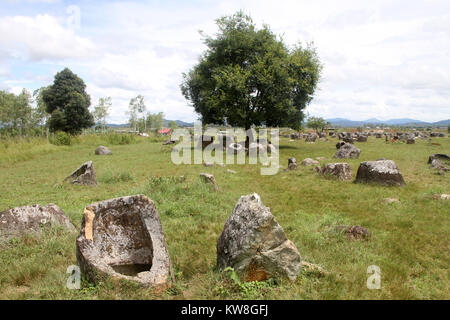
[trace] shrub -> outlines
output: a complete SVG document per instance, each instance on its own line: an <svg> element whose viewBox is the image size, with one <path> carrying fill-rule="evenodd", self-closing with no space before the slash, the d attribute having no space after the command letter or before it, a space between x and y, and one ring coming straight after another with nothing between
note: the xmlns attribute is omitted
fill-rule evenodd
<svg viewBox="0 0 450 320"><path fill-rule="evenodd" d="M113 173L113 172L109 170L101 177L100 181L109 184L123 182L133 181L134 177L128 172Z"/></svg>
<svg viewBox="0 0 450 320"><path fill-rule="evenodd" d="M71 137L68 133L61 131L57 131L50 140L50 144L51 143L55 145L71 145L72 141L71 142Z"/></svg>
<svg viewBox="0 0 450 320"><path fill-rule="evenodd" d="M136 143L136 139L135 135L131 134L124 134L112 133L108 133L106 137L106 139L109 144L116 145L124 145L129 144Z"/></svg>

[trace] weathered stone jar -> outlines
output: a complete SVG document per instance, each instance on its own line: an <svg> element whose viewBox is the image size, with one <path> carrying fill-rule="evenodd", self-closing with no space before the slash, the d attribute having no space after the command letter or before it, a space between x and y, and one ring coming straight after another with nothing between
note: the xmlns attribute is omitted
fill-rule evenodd
<svg viewBox="0 0 450 320"><path fill-rule="evenodd" d="M108 200L89 205L85 209L80 234L76 241L77 247L77 260L84 275L91 281L96 283L106 276L134 281L147 287L168 288L173 280L172 267L165 239L157 210L153 201L143 195L136 195Z"/></svg>

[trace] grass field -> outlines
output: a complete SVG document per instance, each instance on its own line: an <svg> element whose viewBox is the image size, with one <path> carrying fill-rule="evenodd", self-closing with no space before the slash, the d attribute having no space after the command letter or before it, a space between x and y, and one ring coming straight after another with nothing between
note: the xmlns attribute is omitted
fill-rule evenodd
<svg viewBox="0 0 450 320"><path fill-rule="evenodd" d="M428 156L435 153L450 153L450 138L433 138L441 145L433 145L425 140L417 140L413 146L402 143L386 144L383 139L369 138L367 143L355 143L362 151L359 159L348 161L355 177L359 162L383 157L395 161L407 183L406 187L384 187L331 180L321 177L309 167L300 167L295 171L280 172L273 176L261 176L256 165L234 165L207 167L200 165L173 165L170 156L170 146L162 146L158 139L137 138L136 143L121 145L109 145L99 136L83 136L72 146L55 146L38 139L0 144L0 211L23 205L55 203L62 208L75 226L80 227L84 207L91 203L111 198L142 193L154 200L157 205L176 275L176 284L165 292L157 293L124 281L107 281L96 286L83 281L81 290L66 289L67 267L76 263L75 240L77 236L57 228L46 229L41 236L29 235L0 245L0 299L450 299L450 258L449 253L450 201L433 199L433 194L450 193L450 175L442 176L429 169ZM319 265L328 271L327 275L302 272L294 284L287 281L271 281L242 284L233 283L228 274L215 271L216 244L225 222L240 196L257 192L283 228L288 238L294 242L304 260ZM337 139L311 144L282 138L280 142L280 164L286 167L288 157L295 157L299 163L305 158L325 157L320 163L341 162L333 158ZM99 187L81 187L62 183L63 179L81 164L89 160L93 160L99 182ZM363 225L373 234L369 241L352 241L332 231L334 225ZM370 290L366 288L367 268L370 264L381 267L381 290ZM213 173L219 186L219 192L215 193L199 179L199 172ZM109 146L113 156L94 156L94 149L101 144ZM382 200L389 197L399 198L400 204L387 204ZM228 174L227 169L236 170L237 174ZM178 179L183 174L186 180Z"/></svg>

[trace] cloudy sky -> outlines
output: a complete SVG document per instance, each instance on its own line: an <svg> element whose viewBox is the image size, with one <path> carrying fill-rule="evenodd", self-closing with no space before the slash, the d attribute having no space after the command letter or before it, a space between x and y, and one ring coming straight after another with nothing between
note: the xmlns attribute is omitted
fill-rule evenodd
<svg viewBox="0 0 450 320"><path fill-rule="evenodd" d="M289 44L313 41L325 68L315 99L307 109L308 114L328 118L342 117L354 120L403 118L436 121L450 118L450 1L446 0L385 0L362 1L358 0L280 0L276 1L256 0L130 1L0 0L0 89L18 92L23 88L30 90L51 84L55 73L67 67L84 79L94 105L99 97L112 96L113 105L109 123L125 123L127 118L125 113L130 99L138 94L144 95L147 109L152 112L164 112L167 119L192 121L198 118L179 90L183 72L188 71L197 61L200 54L205 50L199 30L212 34L216 31L215 19L241 9L251 16L258 26L266 23Z"/></svg>

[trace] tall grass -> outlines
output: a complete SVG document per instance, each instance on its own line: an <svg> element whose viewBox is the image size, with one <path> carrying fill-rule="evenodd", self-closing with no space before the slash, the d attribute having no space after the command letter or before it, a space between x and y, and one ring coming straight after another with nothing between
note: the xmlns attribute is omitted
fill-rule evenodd
<svg viewBox="0 0 450 320"><path fill-rule="evenodd" d="M11 163L15 163L32 159L37 156L43 154L67 149L67 147L58 147L49 143L46 138L41 137L23 138L19 138L18 137L14 138L0 139L0 164Z"/></svg>
<svg viewBox="0 0 450 320"><path fill-rule="evenodd" d="M68 151L72 148L76 148L80 146L89 146L96 147L100 145L125 145L138 143L144 139L131 134L122 134L111 132L103 134L88 134L76 136L71 136L63 132L60 132L50 135L48 141L46 137L5 137L0 139L0 165L7 163L15 163L33 159L37 156L48 153L64 151Z"/></svg>

